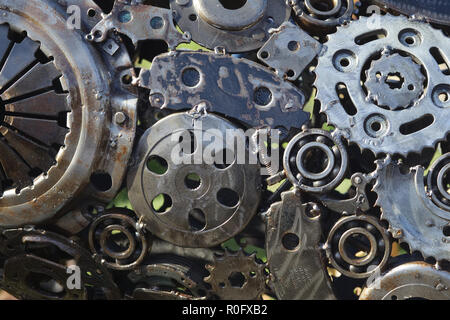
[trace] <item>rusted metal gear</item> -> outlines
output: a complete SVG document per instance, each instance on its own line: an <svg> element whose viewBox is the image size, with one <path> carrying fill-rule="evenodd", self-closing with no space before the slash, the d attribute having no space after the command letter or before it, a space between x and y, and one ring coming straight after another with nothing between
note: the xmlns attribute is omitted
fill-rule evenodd
<svg viewBox="0 0 450 320"><path fill-rule="evenodd" d="M269 29L276 28L289 19L291 10L284 0L268 0L254 1L232 0L170 0L170 7L176 12L175 17L176 22L183 31L191 34L194 41L208 48L213 49L217 47L223 48L228 52L244 52L257 49L262 46L269 36Z"/></svg>
<svg viewBox="0 0 450 320"><path fill-rule="evenodd" d="M94 2L87 0L71 1L83 11L80 29L68 27L66 8L55 1L12 1L2 0L0 4L0 26L2 67L0 77L0 122L0 168L0 226L14 226L37 223L47 220L68 207L70 203L80 198L107 201L114 197L121 184L135 133L136 97L128 92L129 85L122 83L132 76L132 66L129 56L119 38L110 38L105 46L96 48L86 42L82 37L84 30L89 29L102 12ZM89 9L97 14L97 18L87 15Z"/></svg>
<svg viewBox="0 0 450 320"><path fill-rule="evenodd" d="M381 217L389 222L389 230L393 237L408 244L411 253L418 251L426 258L432 257L438 261L445 260L450 262L450 232L449 228L450 212L445 204L440 202L448 197L448 190L442 190L442 194L437 193L439 186L443 189L446 171L445 165L441 168L448 158L448 153L436 161L433 171L428 172L429 184L425 187L424 175L425 169L421 166L406 169L389 158L377 161L377 181L373 189L378 195L376 204L381 208L382 213ZM435 179L437 172L439 179Z"/></svg>
<svg viewBox="0 0 450 320"><path fill-rule="evenodd" d="M259 300L266 289L266 283L267 277L265 273L265 264L261 263L256 260L256 254L246 255L242 249L234 253L227 250L220 256L216 256L213 264L209 264L205 267L211 274L203 280L211 285L211 293L223 300Z"/></svg>
<svg viewBox="0 0 450 320"><path fill-rule="evenodd" d="M255 213L260 199L260 187L259 164L239 164L238 156L239 148L226 135L227 130L238 134L237 141L246 141L243 132L238 130L236 126L224 119L214 115L208 114L199 117L185 113L177 113L163 119L147 130L141 139L135 155L135 165L131 167L128 179L129 198L136 212L140 216L147 229L157 236L176 245L190 247L212 247L229 239L244 229Z"/></svg>
<svg viewBox="0 0 450 320"><path fill-rule="evenodd" d="M442 32L423 22L409 19L403 16L381 15L375 14L369 17L362 17L346 26L340 27L336 33L329 35L326 45L327 50L320 56L317 68L315 85L318 91L317 98L321 105L321 112L326 114L329 124L336 126L351 143L355 143L362 149L369 149L375 154L398 154L406 156L410 153L419 152L428 147L433 147L440 141L444 140L449 131L448 122L450 86L448 73L439 67L449 56L450 39Z"/></svg>

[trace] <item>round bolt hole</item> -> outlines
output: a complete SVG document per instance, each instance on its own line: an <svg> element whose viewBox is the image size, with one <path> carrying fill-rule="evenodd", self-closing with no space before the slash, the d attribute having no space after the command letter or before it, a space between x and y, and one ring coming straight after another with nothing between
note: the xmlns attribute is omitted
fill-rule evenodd
<svg viewBox="0 0 450 320"><path fill-rule="evenodd" d="M300 49L300 43L297 41L290 41L288 44L288 49L293 52L294 52Z"/></svg>
<svg viewBox="0 0 450 320"><path fill-rule="evenodd" d="M272 93L268 88L264 87L260 87L256 89L254 93L254 102L259 105L262 106L267 106L272 100Z"/></svg>
<svg viewBox="0 0 450 320"><path fill-rule="evenodd" d="M443 235L447 237L450 237L450 226L445 226L443 229Z"/></svg>
<svg viewBox="0 0 450 320"><path fill-rule="evenodd" d="M126 85L130 85L132 82L132 77L129 75L124 75L121 79L122 83Z"/></svg>
<svg viewBox="0 0 450 320"><path fill-rule="evenodd" d="M201 184L201 179L199 175L195 173L189 173L185 178L184 182L187 188L191 190L195 190L199 188Z"/></svg>
<svg viewBox="0 0 450 320"><path fill-rule="evenodd" d="M226 207L233 208L238 205L240 200L239 195L238 193L230 189L226 188L223 188L218 191L217 195L217 199L219 203Z"/></svg>
<svg viewBox="0 0 450 320"><path fill-rule="evenodd" d="M192 14L190 15L189 16L189 20L193 22L197 21L197 15L193 14Z"/></svg>
<svg viewBox="0 0 450 320"><path fill-rule="evenodd" d="M228 278L229 281L231 286L237 288L241 288L245 285L246 281L246 278L243 273L239 272L233 272Z"/></svg>
<svg viewBox="0 0 450 320"><path fill-rule="evenodd" d="M291 78L295 76L295 72L292 70L288 70L286 74L287 76L287 77Z"/></svg>
<svg viewBox="0 0 450 320"><path fill-rule="evenodd" d="M412 45L416 42L415 41L413 37L406 37L405 40L406 43L410 45Z"/></svg>
<svg viewBox="0 0 450 320"><path fill-rule="evenodd" d="M282 244L285 249L291 251L295 250L299 245L300 244L300 240L298 236L296 234L292 233L286 233L282 238Z"/></svg>
<svg viewBox="0 0 450 320"><path fill-rule="evenodd" d="M95 9L90 8L87 13L88 16L92 18L96 16L96 12Z"/></svg>
<svg viewBox="0 0 450 320"><path fill-rule="evenodd" d="M163 28L164 24L164 21L161 17L157 16L155 17L153 17L150 21L150 25L152 28L153 29L157 30Z"/></svg>
<svg viewBox="0 0 450 320"><path fill-rule="evenodd" d="M119 12L118 18L119 22L123 23L127 23L131 21L132 20L132 16L130 12L127 10L122 10L124 11Z"/></svg>
<svg viewBox="0 0 450 320"><path fill-rule="evenodd" d="M340 65L343 67L348 67L350 65L350 61L346 58L344 58L340 60Z"/></svg>
<svg viewBox="0 0 450 320"><path fill-rule="evenodd" d="M102 192L106 192L112 188L113 181L112 183L112 177L107 173L100 172L96 172L91 175L90 180L91 184L98 190Z"/></svg>
<svg viewBox="0 0 450 320"><path fill-rule="evenodd" d="M377 132L381 130L381 124L378 122L373 122L371 125L371 129Z"/></svg>
<svg viewBox="0 0 450 320"><path fill-rule="evenodd" d="M182 73L182 81L186 86L190 87L194 87L198 85L200 81L200 75L199 71L194 68L186 68Z"/></svg>
<svg viewBox="0 0 450 320"><path fill-rule="evenodd" d="M161 157L154 155L149 158L147 162L147 167L149 171L158 175L162 175L166 173L168 169L168 164L166 160Z"/></svg>
<svg viewBox="0 0 450 320"><path fill-rule="evenodd" d="M266 51L262 51L260 55L262 59L267 59L269 57L269 53Z"/></svg>
<svg viewBox="0 0 450 320"><path fill-rule="evenodd" d="M438 95L439 99L441 102L445 102L449 101L449 94L445 92L443 92Z"/></svg>

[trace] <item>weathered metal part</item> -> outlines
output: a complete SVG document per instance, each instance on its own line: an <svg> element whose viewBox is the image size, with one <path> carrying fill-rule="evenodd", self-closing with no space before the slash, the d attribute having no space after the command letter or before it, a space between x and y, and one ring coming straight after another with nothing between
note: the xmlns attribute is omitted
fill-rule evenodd
<svg viewBox="0 0 450 320"><path fill-rule="evenodd" d="M450 2L443 0L442 1L428 0L373 0L373 2L385 8L388 8L406 15L413 17L417 19L423 19L427 21L436 23L444 25L450 25Z"/></svg>
<svg viewBox="0 0 450 320"><path fill-rule="evenodd" d="M404 57L398 53L390 54L385 52L380 59L372 61L370 68L366 72L367 79L364 85L367 91L367 96L377 105L392 110L397 110L401 108L407 108L416 104L423 94L424 90L425 77L421 70L420 65L413 61L411 56Z"/></svg>
<svg viewBox="0 0 450 320"><path fill-rule="evenodd" d="M319 28L329 30L341 25L348 23L352 19L352 15L355 11L354 0L326 0L322 1L312 0L288 0L289 5L292 7L296 15L305 26Z"/></svg>
<svg viewBox="0 0 450 320"><path fill-rule="evenodd" d="M450 212L450 191L449 187L450 183L449 181L450 177L450 153L446 153L436 160L433 164L428 173L427 178L427 184L426 186L428 195L431 196L432 201L438 206L446 211Z"/></svg>
<svg viewBox="0 0 450 320"><path fill-rule="evenodd" d="M333 267L343 274L349 277L358 279L365 278L382 271L388 261L391 251L391 243L389 233L383 227L378 220L370 216L365 215L342 217L333 227L330 231L325 246L327 256Z"/></svg>
<svg viewBox="0 0 450 320"><path fill-rule="evenodd" d="M423 148L435 146L438 141L443 140L450 129L448 123L450 100L439 98L447 96L450 91L448 75L439 68L439 54L444 61L448 60L450 44L450 39L441 32L422 22L409 20L405 17L387 15L381 16L375 15L371 17L362 17L345 27L338 28L338 32L330 36L326 44L327 50L319 59L319 63L315 71L317 76L315 85L318 90L317 98L321 104L321 112L325 113L330 124L334 125L352 142L356 143L362 149L368 149L377 154L381 153L406 155L411 152L420 152ZM362 85L364 72L369 65L381 55L399 56L398 54L412 58L422 69L427 79L422 96L409 108L394 111L385 109L373 103L374 97L369 98ZM394 88L389 90L391 99L383 102L393 110L398 103L397 95L401 96L403 91ZM380 27L374 26L371 18L380 20ZM378 70L384 75L389 75L384 70ZM405 80L402 85L408 86L410 83ZM392 68L386 65L387 70L394 70L396 66ZM416 75L416 80L421 79L420 75Z"/></svg>
<svg viewBox="0 0 450 320"><path fill-rule="evenodd" d="M163 40L168 44L169 48L173 50L181 43L188 43L192 40L189 33L180 33L176 28L173 21L173 15L171 10L148 5L137 4L131 5L116 1L110 14L104 16L102 20L96 25L86 37L89 41L100 42L104 42L107 38L110 31L115 31L125 35L130 39L136 47L139 41L146 40Z"/></svg>
<svg viewBox="0 0 450 320"><path fill-rule="evenodd" d="M137 214L142 217L147 229L159 237L176 245L191 247L211 247L219 244L234 236L246 226L256 211L260 198L260 186L259 165L246 163L242 164L237 162L238 147L233 139L226 139L226 131L235 133L237 142L246 142L243 132L226 120L214 115L195 116L183 112L166 117L147 130L140 140L135 157L135 165L131 167L128 179L129 198ZM152 169L152 162L159 163L159 170ZM221 158L226 154L227 158L225 163Z"/></svg>
<svg viewBox="0 0 450 320"><path fill-rule="evenodd" d="M50 260L40 258L33 255L18 255L6 260L4 267L2 287L9 293L18 298L30 300L70 300L87 299L87 293L84 287L79 289L75 288L70 290L67 286L67 277L68 279L67 267L53 262ZM32 284L30 287L30 281Z"/></svg>
<svg viewBox="0 0 450 320"><path fill-rule="evenodd" d="M154 258L152 262L147 265L139 267L128 274L128 278L137 285L132 294L132 299L143 300L205 300L207 293L207 289L203 283L202 279L203 275L192 262L182 257L169 255L164 257Z"/></svg>
<svg viewBox="0 0 450 320"><path fill-rule="evenodd" d="M152 242L151 257L163 255L168 255L179 256L184 258L190 261L203 261L206 263L212 263L214 260L214 250L207 248L193 248L177 246L169 242L160 239L155 237Z"/></svg>
<svg viewBox="0 0 450 320"><path fill-rule="evenodd" d="M399 266L391 270L385 274L371 282L372 283L361 292L360 300L424 300L450 300L450 273L443 270L437 270L434 266L421 262L411 262Z"/></svg>
<svg viewBox="0 0 450 320"><path fill-rule="evenodd" d="M7 61L1 72L3 86L0 92L3 103L0 103L1 162L6 178L17 182L1 186L0 207L0 226L12 226L39 223L53 217L58 211L63 212L71 203L84 199L92 198L107 202L115 195L122 182L127 162L131 152L136 123L136 97L127 91L129 86L121 84L122 77L132 76L132 64L123 44L116 38L109 39L117 46L115 53L98 50L83 39L84 30L94 22L95 18L89 17L87 13L89 7L97 12L101 11L93 1L86 0L72 1L72 5L77 5L85 11L81 18L81 29L72 30L67 26L69 16L63 6L55 1L12 1L2 0L0 4L0 33L5 32L6 25L19 35L26 30L26 37L21 43L8 45L9 41L2 41L2 46L13 46L11 50L2 51ZM127 116L127 122L120 125L112 121L113 115L119 111ZM96 183L96 175L107 177L106 183ZM33 54L37 49L38 53L37 59Z"/></svg>
<svg viewBox="0 0 450 320"><path fill-rule="evenodd" d="M130 270L140 265L150 249L148 240L144 232L143 228L135 218L134 212L124 209L115 208L105 211L104 215L97 218L92 222L89 231L89 246L95 257L99 262L109 268L117 270Z"/></svg>
<svg viewBox="0 0 450 320"><path fill-rule="evenodd" d="M393 162L388 156L385 160L377 162L377 170L378 178L373 190L377 193L378 197L376 204L381 208L382 214L382 219L389 221L389 230L393 236L401 242L406 242L409 246L411 252L419 251L425 258L432 257L438 260L445 260L450 261L450 240L447 229L450 221L450 211L444 209L439 207L432 201L431 197L432 189L426 189L424 179L424 168L420 166L412 168L406 173L402 173L401 167Z"/></svg>
<svg viewBox="0 0 450 320"><path fill-rule="evenodd" d="M270 270L270 279L269 284L280 300L298 300L335 299L322 255L320 243L322 231L319 219L321 212L316 204L308 203L303 203L298 190L282 193L282 202L273 203L267 214L266 237L267 263Z"/></svg>
<svg viewBox="0 0 450 320"><path fill-rule="evenodd" d="M284 171L288 179L297 187L304 191L317 193L321 193L332 190L342 182L346 173L348 164L348 157L346 149L339 135L333 134L321 129L309 129L300 133L291 140L285 150L283 161Z"/></svg>
<svg viewBox="0 0 450 320"><path fill-rule="evenodd" d="M89 252L73 241L52 232L30 229L9 229L2 232L4 238L0 250L3 256L8 258L5 263L4 278L0 286L13 295L26 299L92 299L101 292L101 296L96 298L120 299L120 292L108 270L94 261ZM79 270L81 289L69 288L67 284L71 283L68 279L74 271L70 272L67 271L70 265L74 265L80 268ZM46 290L44 281L47 285L56 284L57 292ZM45 250L47 248L47 254L44 254ZM95 288L95 293L91 288Z"/></svg>
<svg viewBox="0 0 450 320"><path fill-rule="evenodd" d="M271 37L258 52L258 58L272 68L275 69L278 76L293 81L299 78L301 74L304 70L320 52L322 48L322 44L313 38L307 33L291 22L285 22L277 29L271 30Z"/></svg>
<svg viewBox="0 0 450 320"><path fill-rule="evenodd" d="M182 110L190 109L201 105L209 112L215 112L244 122L253 127L260 127L265 126L272 127L299 128L309 120L309 114L301 110L306 100L304 94L290 83L284 81L265 68L249 60L229 56L203 52L176 52L162 55L155 58L150 70L143 70L140 76L140 86L150 89L150 102L154 107Z"/></svg>
<svg viewBox="0 0 450 320"><path fill-rule="evenodd" d="M360 173L356 173L352 175L351 180L352 185L355 187L355 194L352 198L348 199L333 199L330 195L326 194L319 196L319 198L323 205L330 210L344 214L359 212L364 212L370 210L370 205L369 200L366 193L366 188L371 181L373 181L373 177L374 176Z"/></svg>
<svg viewBox="0 0 450 320"><path fill-rule="evenodd" d="M211 285L211 293L219 298L223 300L260 300L265 290L266 283L265 264L257 261L256 254L246 255L243 250L232 252L225 250L223 256L216 256L213 264L206 265L206 269L209 271L210 275L203 280Z"/></svg>
<svg viewBox="0 0 450 320"><path fill-rule="evenodd" d="M208 48L213 49L217 47L223 48L228 52L245 52L254 50L260 48L269 37L269 29L279 27L281 24L289 19L291 10L286 4L284 0L231 1L217 0L170 0L170 6L176 12L175 19L177 24L182 30L191 34L194 41Z"/></svg>

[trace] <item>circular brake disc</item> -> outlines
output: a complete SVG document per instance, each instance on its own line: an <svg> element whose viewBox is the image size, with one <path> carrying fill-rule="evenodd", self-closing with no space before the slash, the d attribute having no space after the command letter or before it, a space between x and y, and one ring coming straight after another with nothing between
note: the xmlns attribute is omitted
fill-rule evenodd
<svg viewBox="0 0 450 320"><path fill-rule="evenodd" d="M166 241L185 247L210 247L220 244L243 230L255 213L260 199L259 183L260 185L259 164L241 164L236 144L227 138L229 132L235 132L237 141L246 141L244 134L229 122L215 115L206 115L198 118L182 113L166 117L147 130L141 139L135 156L137 162L130 170L128 180L129 198L137 214L142 217L148 229L154 234Z"/></svg>
<svg viewBox="0 0 450 320"><path fill-rule="evenodd" d="M318 90L317 98L321 104L321 112L325 112L329 123L336 126L350 142L356 143L361 149L368 149L377 154L381 153L406 155L411 152L419 152L426 147L434 146L438 141L443 140L449 131L448 120L450 113L450 99L449 72L443 68L450 55L450 39L440 31L423 22L411 20L403 16L374 15L351 22L348 26L339 27L337 33L329 36L325 51L320 58L316 72L317 77L315 85Z"/></svg>

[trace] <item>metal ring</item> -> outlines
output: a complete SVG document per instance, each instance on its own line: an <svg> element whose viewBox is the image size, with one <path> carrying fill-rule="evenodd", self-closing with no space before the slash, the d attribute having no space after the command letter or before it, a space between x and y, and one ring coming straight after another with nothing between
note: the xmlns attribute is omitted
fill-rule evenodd
<svg viewBox="0 0 450 320"><path fill-rule="evenodd" d="M316 142L310 142L303 146L299 151L296 158L297 167L300 172L304 177L315 180L319 180L324 178L329 175L332 171L334 167L335 161L335 156L330 148L322 143ZM318 173L314 173L307 170L303 165L303 159L307 151L314 148L317 148L323 151L326 155L328 159L327 166L322 172Z"/></svg>

